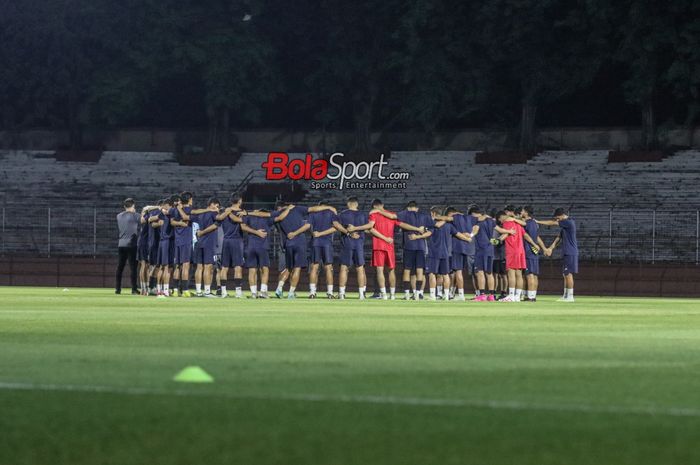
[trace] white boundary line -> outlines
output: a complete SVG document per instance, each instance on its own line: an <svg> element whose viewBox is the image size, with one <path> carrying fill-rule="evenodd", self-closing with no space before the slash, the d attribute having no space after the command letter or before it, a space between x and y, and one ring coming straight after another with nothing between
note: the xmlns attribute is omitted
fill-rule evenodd
<svg viewBox="0 0 700 465"><path fill-rule="evenodd" d="M0 382L0 391L84 392L138 396L145 395L155 395L189 397L202 397L277 401L326 402L386 405L421 406L430 407L466 407L499 410L529 411L571 412L598 414L644 415L700 418L700 408L680 407L637 406L612 406L584 404L554 404L532 403L517 401L412 397L360 395L289 394L271 395L241 394L221 392L192 391L177 389L172 390L132 387L120 387L114 386L45 384L14 382Z"/></svg>

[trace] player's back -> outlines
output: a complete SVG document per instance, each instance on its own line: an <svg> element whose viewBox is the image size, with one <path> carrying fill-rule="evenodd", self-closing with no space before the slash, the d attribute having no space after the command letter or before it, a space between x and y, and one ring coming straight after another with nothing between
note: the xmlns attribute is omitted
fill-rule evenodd
<svg viewBox="0 0 700 465"><path fill-rule="evenodd" d="M369 219L374 222L374 229L381 234L389 238L394 238L394 231L397 221L393 219L388 218L377 212L371 214ZM388 243L382 239L373 237L373 248L379 250L385 249L384 250L393 249L393 244Z"/></svg>
<svg viewBox="0 0 700 465"><path fill-rule="evenodd" d="M503 223L503 228L509 230L515 230L515 234L508 235L505 240L506 247L513 250L518 249L518 250L523 249L524 228L518 223L514 221L507 221Z"/></svg>

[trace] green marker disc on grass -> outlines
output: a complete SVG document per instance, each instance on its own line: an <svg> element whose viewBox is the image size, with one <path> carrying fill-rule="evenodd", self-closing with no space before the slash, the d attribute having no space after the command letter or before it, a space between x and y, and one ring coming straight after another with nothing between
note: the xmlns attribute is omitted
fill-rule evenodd
<svg viewBox="0 0 700 465"><path fill-rule="evenodd" d="M188 366L175 375L176 376L172 379L177 382L198 383L210 383L214 382L214 378L201 368L197 366Z"/></svg>

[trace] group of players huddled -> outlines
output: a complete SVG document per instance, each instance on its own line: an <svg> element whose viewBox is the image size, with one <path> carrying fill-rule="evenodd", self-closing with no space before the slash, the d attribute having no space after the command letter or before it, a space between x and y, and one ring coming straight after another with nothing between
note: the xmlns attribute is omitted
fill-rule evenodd
<svg viewBox="0 0 700 465"><path fill-rule="evenodd" d="M245 210L241 195L233 194L225 207L215 198L210 198L202 208L193 208L193 194L184 191L142 209L137 244L141 295L197 297L243 297L244 268L252 298L268 298L271 238L276 227L280 233L279 279L275 294L279 298L283 297L285 282L290 281L286 298L295 299L302 269L309 268L309 298L316 298L320 270L325 271L326 297L345 299L349 272L355 267L360 300L367 298L367 279L365 271L365 235L371 235L371 266L376 269L377 289L373 297L394 300L396 296L396 257L394 234L396 227L402 231L403 267L402 282L405 300L421 300L427 283L429 300L465 300L465 277L470 275L475 293L474 301L535 302L537 294L540 256L551 256L553 249L561 244L564 281L563 301L573 302L573 276L578 270L578 251L575 222L562 208L556 209L551 220L535 220L533 208L508 206L488 216L478 205L470 205L464 213L454 207L433 207L424 212L413 200L399 213L387 210L378 198L372 202L370 211L361 211L357 197L347 198L346 209L339 211L324 202L309 207L279 201L273 210ZM561 232L548 248L538 233L539 226L558 226ZM338 295L334 294L334 238L340 236ZM190 288L191 263L194 268L195 291ZM217 290L212 291L212 282L220 283Z"/></svg>

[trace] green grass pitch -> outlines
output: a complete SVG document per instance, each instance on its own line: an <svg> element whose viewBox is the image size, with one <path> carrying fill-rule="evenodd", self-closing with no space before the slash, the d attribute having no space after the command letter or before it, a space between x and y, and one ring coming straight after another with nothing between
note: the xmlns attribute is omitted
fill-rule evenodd
<svg viewBox="0 0 700 465"><path fill-rule="evenodd" d="M256 464L515 464L616 464L700 464L700 302L691 300L579 298L575 304L561 304L545 296L538 304L460 303L305 300L163 299L114 294L108 289L1 288L0 293L0 465L47 464ZM176 373L190 364L200 366L216 379L212 384L189 384L172 381Z"/></svg>

